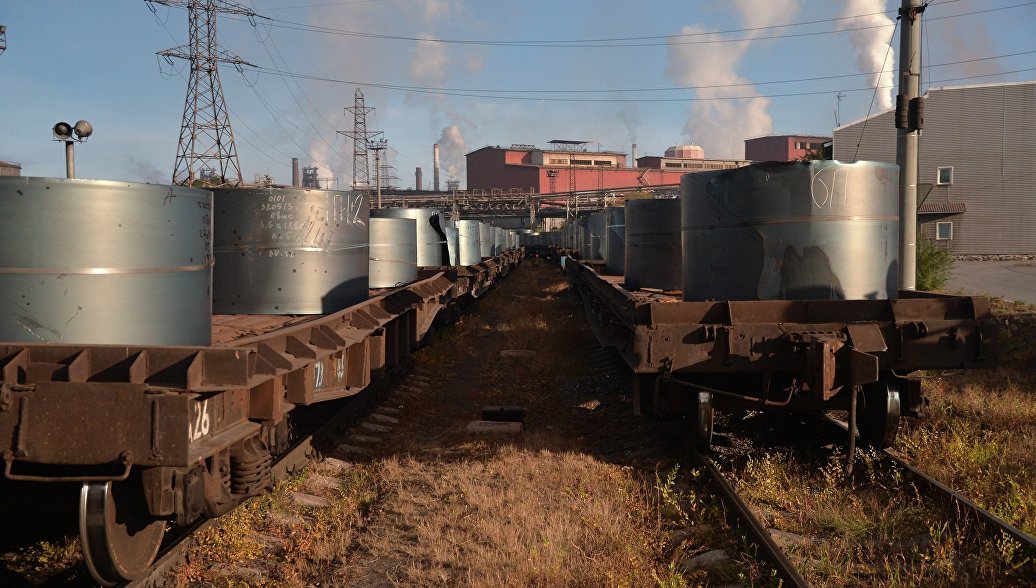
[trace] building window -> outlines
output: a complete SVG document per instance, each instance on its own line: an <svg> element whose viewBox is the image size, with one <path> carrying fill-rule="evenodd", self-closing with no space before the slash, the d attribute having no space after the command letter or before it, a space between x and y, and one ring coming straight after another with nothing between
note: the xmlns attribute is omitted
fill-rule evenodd
<svg viewBox="0 0 1036 588"><path fill-rule="evenodd" d="M583 165L592 166L593 164L593 160L575 159L571 159L571 164L574 165Z"/></svg>
<svg viewBox="0 0 1036 588"><path fill-rule="evenodd" d="M678 163L670 162L666 162L665 164L664 162L664 167L669 168L680 168L682 164Z"/></svg>
<svg viewBox="0 0 1036 588"><path fill-rule="evenodd" d="M552 165L565 165L569 164L567 159L562 159L552 158L548 161Z"/></svg>
<svg viewBox="0 0 1036 588"><path fill-rule="evenodd" d="M597 166L609 166L609 167L613 165L613 162L606 160L594 160L594 165Z"/></svg>
<svg viewBox="0 0 1036 588"><path fill-rule="evenodd" d="M953 166L945 166L943 167L939 167L937 171L937 185L949 185L953 183Z"/></svg>
<svg viewBox="0 0 1036 588"><path fill-rule="evenodd" d="M936 240L951 240L953 231L953 222L936 222Z"/></svg>

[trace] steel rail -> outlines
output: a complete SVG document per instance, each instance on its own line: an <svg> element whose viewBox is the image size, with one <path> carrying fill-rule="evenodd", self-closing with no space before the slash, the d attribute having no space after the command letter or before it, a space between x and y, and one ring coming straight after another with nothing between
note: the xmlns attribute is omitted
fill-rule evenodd
<svg viewBox="0 0 1036 588"><path fill-rule="evenodd" d="M881 458L890 462L908 473L924 490L941 496L946 499L955 507L971 515L973 519L985 527L987 531L999 531L1010 537L1032 555L1036 557L1036 537L1024 532L1007 521L983 508L971 500L892 453L889 449L883 449L880 453ZM840 420L827 416L828 421L847 433L849 427Z"/></svg>
<svg viewBox="0 0 1036 588"><path fill-rule="evenodd" d="M741 498L712 461L697 451L691 451L691 459L694 464L706 471L718 490L720 497L734 513L742 528L753 542L762 550L761 557L769 562L780 578L787 582L789 586L800 588L809 588L811 585L797 570L780 547L774 540L766 528L752 512L747 503Z"/></svg>

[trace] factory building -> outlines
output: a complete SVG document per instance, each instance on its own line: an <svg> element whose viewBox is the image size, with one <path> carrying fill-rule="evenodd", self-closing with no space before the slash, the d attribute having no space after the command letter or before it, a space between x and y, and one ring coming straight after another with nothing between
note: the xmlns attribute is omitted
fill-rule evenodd
<svg viewBox="0 0 1036 588"><path fill-rule="evenodd" d="M677 146L669 148L664 157L648 156L637 158L635 167L629 167L626 153L611 151L590 151L585 141L552 140L550 149L541 149L533 145L515 144L508 147L488 146L466 154L467 189L499 190L520 189L542 194L602 190L633 190L658 186L677 186L683 174L697 171L738 167L748 164L742 160L705 159L703 150L696 146Z"/></svg>
<svg viewBox="0 0 1036 588"><path fill-rule="evenodd" d="M745 140L745 159L752 161L791 161L803 159L811 150L823 153L826 143L831 142L831 137L811 135L768 135Z"/></svg>
<svg viewBox="0 0 1036 588"><path fill-rule="evenodd" d="M924 126L919 142L918 167L918 220L923 234L956 255L1003 255L1036 253L1036 144L1036 81L938 88L931 89L925 94ZM842 161L867 160L895 162L897 133L894 124L894 111L890 110L834 129L833 158Z"/></svg>
<svg viewBox="0 0 1036 588"><path fill-rule="evenodd" d="M3 161L0 161L0 176L21 176L21 168L20 164Z"/></svg>

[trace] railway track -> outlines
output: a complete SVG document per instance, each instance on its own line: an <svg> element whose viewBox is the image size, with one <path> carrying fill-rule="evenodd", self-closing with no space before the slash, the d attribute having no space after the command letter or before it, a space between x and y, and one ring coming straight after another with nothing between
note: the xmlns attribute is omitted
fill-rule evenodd
<svg viewBox="0 0 1036 588"><path fill-rule="evenodd" d="M788 440L796 437L785 428L767 432L761 427L751 433L742 434L734 428L720 427L719 444L713 452L692 450L689 462L706 473L717 494L728 507L728 517L758 549L755 555L767 562L786 586L812 586L811 580L827 586L847 581L860 585L886 580L866 558L850 560L848 565L857 570L832 580L818 569L817 552L802 547L839 540L833 530L789 533L762 514L782 510L777 506L754 498L753 484L758 482L736 463L758 458L776 445L779 454L789 456L785 469L816 472L837 466L838 459L844 466L847 424L827 416L821 423L827 430L818 432L822 445L840 447L818 460L817 437L805 434L789 444ZM888 488L889 501L877 516L896 518L898 510L925 513L923 523L957 545L958 550L945 564L965 569L958 577L966 585L985 585L989 582L1006 585L1027 585L1025 578L1036 577L1036 539L887 450L869 450L866 466L860 464L855 475L847 475L840 482L851 487L844 491L860 494L874 491L874 479L901 480L899 489ZM886 546L889 551L904 550L903 568L910 566L911 553L924 559L924 550L940 547L914 537L903 540L910 548L893 543ZM989 546L1010 550L1011 561L998 568L999 563L981 564L978 560L990 557ZM875 542L877 538L863 535L846 541ZM792 509L787 518L812 516ZM800 543L784 541L776 541L781 535L798 539ZM809 485L808 481L795 477L792 484ZM857 555L867 551L861 547Z"/></svg>
<svg viewBox="0 0 1036 588"><path fill-rule="evenodd" d="M910 478L923 494L946 504L951 510L963 515L966 522L980 526L988 537L994 539L1004 536L1016 541L1018 545L1032 562L1036 562L1036 538L1019 529L1007 521L983 508L971 500L896 455L887 448L880 450L878 455L887 467L897 469ZM826 421L843 432L848 433L848 424L827 415Z"/></svg>

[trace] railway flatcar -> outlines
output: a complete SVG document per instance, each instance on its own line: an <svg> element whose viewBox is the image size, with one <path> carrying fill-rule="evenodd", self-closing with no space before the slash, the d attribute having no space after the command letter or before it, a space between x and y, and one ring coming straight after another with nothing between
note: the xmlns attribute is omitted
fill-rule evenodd
<svg viewBox="0 0 1036 588"><path fill-rule="evenodd" d="M184 525L223 513L271 485L271 463L294 441L288 422L294 408L355 395L402 363L437 321L449 320L458 304L487 292L523 257L520 248L510 248L466 266L419 267L414 281L369 291L366 199L358 194L310 190L216 191L163 186L42 178L0 178L0 203L11 212L0 219L3 233L23 245L2 253L0 274L6 306L0 348L0 451L5 483L80 483L79 523L83 552L92 576L104 586L141 578L151 566L169 524Z"/></svg>
<svg viewBox="0 0 1036 588"><path fill-rule="evenodd" d="M895 189L898 167L869 161L850 164L829 161L756 164L735 170L684 175L681 200L636 200L626 203L625 226L626 259L625 276L607 275L599 262L587 261L566 265L570 281L583 297L587 315L601 344L615 348L633 372L637 407L689 415L691 434L700 446L712 442L714 410L753 410L812 416L831 410L848 410L853 427L866 442L883 447L894 442L902 416L918 416L924 404L919 376L920 371L994 367L995 328L987 298L898 290L898 215ZM648 211L653 208L683 213L680 230Z"/></svg>

